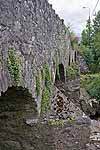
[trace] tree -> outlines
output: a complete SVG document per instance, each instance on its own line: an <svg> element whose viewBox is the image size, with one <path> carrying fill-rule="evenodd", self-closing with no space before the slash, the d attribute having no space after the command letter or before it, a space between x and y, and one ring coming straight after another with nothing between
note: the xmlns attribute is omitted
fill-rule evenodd
<svg viewBox="0 0 100 150"><path fill-rule="evenodd" d="M83 30L82 35L82 44L87 47L91 48L92 40L92 26L90 18L90 16L88 20L87 21L86 28L87 29Z"/></svg>
<svg viewBox="0 0 100 150"><path fill-rule="evenodd" d="M93 34L96 34L98 31L99 26L100 28L100 12L99 10L94 20L93 21Z"/></svg>
<svg viewBox="0 0 100 150"><path fill-rule="evenodd" d="M98 72L99 70L100 72L100 66L99 68L100 64L100 11L99 11L96 16L94 20L93 21L93 31L92 35L93 39L93 48L94 60L95 65L96 64Z"/></svg>
<svg viewBox="0 0 100 150"><path fill-rule="evenodd" d="M100 11L99 11L93 21L93 23L92 25L90 20L89 18L86 25L86 29L84 31L83 29L82 36L82 40L81 44L85 46L83 52L84 57L85 55L86 60L87 62L88 61L88 63L89 66L91 66L92 70L96 71L94 72L99 72L100 70ZM91 64L89 64L91 61L90 61L87 60L87 58L90 60L91 60L89 57L91 56L92 59L92 66L91 65Z"/></svg>
<svg viewBox="0 0 100 150"><path fill-rule="evenodd" d="M82 42L81 42L84 46L88 46L87 39L87 35L86 30L83 30L82 35Z"/></svg>

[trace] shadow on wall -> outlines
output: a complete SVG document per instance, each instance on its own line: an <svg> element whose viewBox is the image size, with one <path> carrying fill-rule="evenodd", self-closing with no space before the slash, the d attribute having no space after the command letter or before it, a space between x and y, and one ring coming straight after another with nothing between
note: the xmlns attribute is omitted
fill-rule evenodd
<svg viewBox="0 0 100 150"><path fill-rule="evenodd" d="M64 65L63 64L59 64L58 68L56 70L55 82L59 80L63 81L64 83L65 81L65 76L64 69Z"/></svg>
<svg viewBox="0 0 100 150"><path fill-rule="evenodd" d="M0 120L2 120L2 121L6 119L6 120L25 119L32 117L37 116L37 112L36 108L37 108L36 104L30 93L29 94L28 90L21 87L10 87L12 88L8 88L8 90L4 93L1 95L0 100Z"/></svg>
<svg viewBox="0 0 100 150"><path fill-rule="evenodd" d="M77 52L75 50L75 63L77 60Z"/></svg>
<svg viewBox="0 0 100 150"><path fill-rule="evenodd" d="M70 66L70 60L71 62L70 58L70 54L69 56L69 61L68 65Z"/></svg>

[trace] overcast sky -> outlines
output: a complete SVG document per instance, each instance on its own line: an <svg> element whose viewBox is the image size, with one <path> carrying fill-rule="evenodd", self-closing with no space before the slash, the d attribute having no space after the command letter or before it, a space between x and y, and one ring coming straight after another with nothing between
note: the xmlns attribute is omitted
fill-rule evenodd
<svg viewBox="0 0 100 150"><path fill-rule="evenodd" d="M91 16L93 17L92 13L95 6L97 2L97 0L49 0L49 4L50 3L52 4L54 9L55 9L57 14L59 14L60 18L64 19L66 25L70 24L72 28L76 33L76 34L80 34L83 28L85 27L86 21L88 19L89 15L89 9L90 8L90 13L91 11ZM98 7L97 5L96 11L100 10L100 0L99 0ZM88 7L89 8L85 8L83 9L83 7Z"/></svg>

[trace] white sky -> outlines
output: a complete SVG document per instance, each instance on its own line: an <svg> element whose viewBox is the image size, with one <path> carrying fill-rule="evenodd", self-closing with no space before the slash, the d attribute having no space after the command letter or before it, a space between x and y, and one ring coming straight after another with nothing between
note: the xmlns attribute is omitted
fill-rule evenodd
<svg viewBox="0 0 100 150"><path fill-rule="evenodd" d="M86 21L88 19L89 15L89 9L90 7L90 11L92 15L92 13L94 8L97 2L97 0L49 0L49 4L50 3L52 4L54 9L55 9L57 14L59 14L60 18L64 19L64 21L66 25L70 24L72 29L74 30L76 34L80 34L84 27L85 27ZM100 0L99 1L99 3L96 9L96 11L100 10ZM89 7L89 8L84 8L83 10L83 7Z"/></svg>

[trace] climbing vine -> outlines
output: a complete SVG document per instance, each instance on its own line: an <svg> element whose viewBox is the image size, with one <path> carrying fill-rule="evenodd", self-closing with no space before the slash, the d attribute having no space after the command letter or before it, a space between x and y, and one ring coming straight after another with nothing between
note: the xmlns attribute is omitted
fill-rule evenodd
<svg viewBox="0 0 100 150"><path fill-rule="evenodd" d="M49 102L50 97L50 93L48 89L45 87L44 87L42 95L41 108L41 114L42 114L48 111L50 107Z"/></svg>
<svg viewBox="0 0 100 150"><path fill-rule="evenodd" d="M44 74L45 85L42 93L41 107L41 112L42 114L46 112L47 112L50 107L49 100L50 100L51 92L52 85L51 76L49 68L49 65L47 64L45 64L43 68L44 72L43 70Z"/></svg>
<svg viewBox="0 0 100 150"><path fill-rule="evenodd" d="M36 86L37 96L41 95L40 94L40 87L41 89L40 84L40 73L36 78Z"/></svg>
<svg viewBox="0 0 100 150"><path fill-rule="evenodd" d="M14 80L14 82L15 80L17 84L18 83L20 79L20 72L18 60L16 58L15 49L11 48L8 50L8 61L7 59L8 63L8 69L11 75Z"/></svg>

